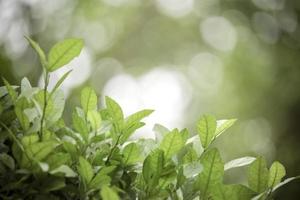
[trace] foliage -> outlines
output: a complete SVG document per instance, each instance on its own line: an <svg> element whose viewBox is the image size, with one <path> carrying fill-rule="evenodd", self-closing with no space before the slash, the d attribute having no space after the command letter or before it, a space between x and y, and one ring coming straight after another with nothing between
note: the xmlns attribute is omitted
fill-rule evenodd
<svg viewBox="0 0 300 200"><path fill-rule="evenodd" d="M45 73L45 84L43 88L32 87L26 78L22 79L20 87L12 86L4 79L5 86L0 88L0 120L1 125L0 144L0 199L101 199L105 200L130 199L210 199L271 199L274 190L299 177L294 177L282 180L286 173L284 166L276 160L268 170L266 162L262 157L247 157L235 159L225 164L222 159L218 149L211 146L215 139L235 123L236 119L222 120L216 120L212 115L204 115L197 124L198 132L195 136L190 134L187 129L180 130L176 129L170 130L160 125L155 125L156 139L139 139L135 141L130 139L137 129L145 125L141 120L151 114L153 110L143 110L126 117L118 103L109 97L105 98L105 108L99 109L96 94L92 88L87 87L82 90L80 101L82 106L74 108L72 116L72 126L66 125L61 117L64 109L64 97L59 88L70 72L63 75L52 90L48 90L48 84L51 73L71 61L74 57L78 56L83 46L82 40L73 38L65 40L55 45L47 56L37 43L27 37L29 42L38 54ZM237 184L223 184L223 176L227 170L248 165L248 186Z"/></svg>

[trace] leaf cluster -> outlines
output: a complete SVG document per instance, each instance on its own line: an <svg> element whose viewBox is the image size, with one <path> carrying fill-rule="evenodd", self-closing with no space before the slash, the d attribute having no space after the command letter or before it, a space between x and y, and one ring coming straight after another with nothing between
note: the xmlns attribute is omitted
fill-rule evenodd
<svg viewBox="0 0 300 200"><path fill-rule="evenodd" d="M98 97L92 88L86 87L82 90L80 98L80 106L74 108L72 115L72 124L67 126L62 118L65 102L63 93L58 89L70 72L63 75L52 90L48 90L48 83L52 72L67 64L80 53L83 46L82 40L74 38L65 40L54 45L47 56L37 43L27 37L29 42L38 55L45 73L45 83L44 88L33 87L25 77L21 82L20 86L12 86L4 79L5 86L0 88L0 199L68 199L77 200L100 199L107 200L130 199L165 199L184 200L203 199L224 200L271 199L273 192L283 185L299 177L294 177L283 180L286 173L284 166L276 160L268 170L265 159L261 157L243 157L224 163L220 155L219 150L211 145L217 138L235 123L237 119L217 120L214 116L208 115L202 116L197 124L197 134L192 134L186 129L181 130L177 129L170 130L158 124L154 126L155 138L132 140L131 137L135 131L145 125L142 120L151 114L153 110L142 110L129 116L124 116L123 111L116 101L109 97L105 97L105 108L99 108ZM224 184L223 179L224 174L227 170L248 165L248 184Z"/></svg>

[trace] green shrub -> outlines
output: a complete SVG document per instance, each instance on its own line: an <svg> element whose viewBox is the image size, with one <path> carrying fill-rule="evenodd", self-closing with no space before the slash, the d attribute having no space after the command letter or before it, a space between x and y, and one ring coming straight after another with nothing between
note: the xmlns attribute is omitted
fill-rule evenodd
<svg viewBox="0 0 300 200"><path fill-rule="evenodd" d="M130 140L130 136L144 124L141 120L151 114L153 110L143 110L129 116L125 117L119 105L109 97L105 98L105 108L99 109L96 94L91 88L87 87L82 90L80 100L81 106L75 108L72 114L72 125L67 127L61 117L64 110L64 94L59 90L60 84L69 76L70 71L63 75L52 90L47 89L51 73L68 63L79 54L83 46L83 41L78 39L67 39L55 45L46 56L37 43L27 38L32 47L36 50L44 70L45 88L32 87L25 77L21 82L20 87L11 85L4 79L5 86L0 88L0 122L1 126L0 143L0 199L83 199L101 199L105 200L126 199L185 199L211 199L215 200L224 199L235 200L246 199L271 199L274 191L286 183L299 177L288 178L281 182L285 174L285 167L276 160L268 170L265 159L261 157L245 157L233 160L225 164L222 160L218 149L211 147L215 139L235 123L236 119L222 120L216 120L214 116L208 115L203 115L197 125L198 134L192 136L187 129L180 130L176 129L170 130L160 125L155 125L156 139L139 139L135 141ZM223 183L223 175L227 170L248 165L248 186L237 184L227 185Z"/></svg>

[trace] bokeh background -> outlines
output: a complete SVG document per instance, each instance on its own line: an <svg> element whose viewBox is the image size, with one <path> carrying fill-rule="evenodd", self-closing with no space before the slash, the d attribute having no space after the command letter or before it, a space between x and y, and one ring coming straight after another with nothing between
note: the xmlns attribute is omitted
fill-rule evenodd
<svg viewBox="0 0 300 200"><path fill-rule="evenodd" d="M195 134L195 125L200 116L205 113L213 114L220 118L239 118L238 123L229 131L218 139L217 144L221 149L222 157L227 161L241 156L263 154L270 164L271 160L280 160L288 169L288 176L300 175L300 28L299 24L300 8L300 0L0 0L0 74L14 84L19 84L22 77L27 76L34 85L40 85L42 71L37 57L24 38L24 35L31 36L47 51L57 41L71 37L79 37L84 39L85 47L79 57L50 77L53 82L70 68L74 70L62 87L66 94L67 102L64 117L68 121L72 107L78 104L80 89L85 85L90 85L95 89L103 102L103 96L108 95L117 100L124 109L125 114L130 114L142 108L151 108L156 110L154 114L146 120L148 125L139 131L135 137L153 137L152 128L155 123L160 123L169 128L188 127L191 132ZM300 199L300 185L299 180L279 190L276 199ZM245 182L245 177L239 174L246 171L242 169L226 175L226 182Z"/></svg>

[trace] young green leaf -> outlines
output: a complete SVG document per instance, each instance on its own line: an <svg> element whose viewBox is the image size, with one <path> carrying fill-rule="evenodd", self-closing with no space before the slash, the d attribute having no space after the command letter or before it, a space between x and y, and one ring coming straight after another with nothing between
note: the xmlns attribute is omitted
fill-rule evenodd
<svg viewBox="0 0 300 200"><path fill-rule="evenodd" d="M29 120L27 116L24 111L26 109L30 107L30 103L28 101L25 97L21 97L23 98L18 99L15 104L15 112L20 124L23 129L23 130L27 130L29 127Z"/></svg>
<svg viewBox="0 0 300 200"><path fill-rule="evenodd" d="M44 142L37 142L32 145L31 144L25 147L27 149L25 149L28 155L32 158L38 161L42 161L44 159L54 150L57 145L54 141L46 141Z"/></svg>
<svg viewBox="0 0 300 200"><path fill-rule="evenodd" d="M299 179L300 179L300 176L295 176L297 177L292 177L288 178L276 185L273 189L274 192L276 190L288 183L294 180Z"/></svg>
<svg viewBox="0 0 300 200"><path fill-rule="evenodd" d="M48 55L48 61L47 70L50 72L54 71L59 68L69 63L71 60L79 55L83 47L83 40L74 38L70 38L72 39L67 39L56 44L52 47Z"/></svg>
<svg viewBox="0 0 300 200"><path fill-rule="evenodd" d="M162 150L158 149L157 149L146 157L143 164L143 169L142 171L143 177L146 183L150 188L151 189L157 186L159 179L163 169L164 161L164 154Z"/></svg>
<svg viewBox="0 0 300 200"><path fill-rule="evenodd" d="M183 166L183 173L186 178L192 178L196 176L202 172L203 168L203 166L199 163L201 162L197 161L195 162L188 163L184 165Z"/></svg>
<svg viewBox="0 0 300 200"><path fill-rule="evenodd" d="M276 161L271 165L269 172L268 187L272 188L281 182L281 179L286 175L286 171L285 168L280 162Z"/></svg>
<svg viewBox="0 0 300 200"><path fill-rule="evenodd" d="M228 119L224 120L219 120L217 121L217 125L215 135L215 137L221 136L220 135L233 125L234 125L234 123L238 120L236 119Z"/></svg>
<svg viewBox="0 0 300 200"><path fill-rule="evenodd" d="M107 110L108 113L112 120L114 128L114 130L116 133L120 133L123 127L124 119L124 117L123 112L121 108L116 101L115 101L111 98L106 96L105 99Z"/></svg>
<svg viewBox="0 0 300 200"><path fill-rule="evenodd" d="M165 158L168 159L169 159L181 149L185 144L186 140L184 139L182 134L176 129L174 129L174 130L166 135L162 141L159 148L163 150L165 154Z"/></svg>
<svg viewBox="0 0 300 200"><path fill-rule="evenodd" d="M75 177L78 175L68 166L66 165L62 165L58 167L49 172L51 174L62 174L66 177Z"/></svg>
<svg viewBox="0 0 300 200"><path fill-rule="evenodd" d="M47 62L46 57L44 52L40 47L38 43L34 41L30 38L26 36L25 37L29 43L31 47L35 50L39 57L41 63L44 69L45 68L46 70L47 66Z"/></svg>
<svg viewBox="0 0 300 200"><path fill-rule="evenodd" d="M214 192L212 194L213 199L216 200L250 200L255 194L254 192L245 186L244 185L236 184L230 185L218 184L213 187Z"/></svg>
<svg viewBox="0 0 300 200"><path fill-rule="evenodd" d="M105 185L101 188L101 190L100 194L103 200L119 200L119 196L118 195L114 190L109 187Z"/></svg>
<svg viewBox="0 0 300 200"><path fill-rule="evenodd" d="M97 108L97 96L95 92L92 88L88 87L85 87L81 92L81 105L83 110L87 115L88 111L96 110Z"/></svg>
<svg viewBox="0 0 300 200"><path fill-rule="evenodd" d="M110 176L107 175L112 172L116 167L117 166L107 166L109 167L104 167L99 170L99 171L92 180L89 184L89 188L94 189L98 189L105 185L106 185L110 184L111 180Z"/></svg>
<svg viewBox="0 0 300 200"><path fill-rule="evenodd" d="M123 151L123 153L124 159L123 157L124 163L125 165L129 165L134 164L140 160L141 158L141 150L137 144L135 143L131 143L127 145L126 145Z"/></svg>
<svg viewBox="0 0 300 200"><path fill-rule="evenodd" d="M249 166L248 173L248 184L250 188L251 189L256 192L259 193L260 193L266 190L267 189L268 179L268 170L266 166L266 162L264 158L263 157L259 157Z"/></svg>
<svg viewBox="0 0 300 200"><path fill-rule="evenodd" d="M60 86L72 71L73 70L70 70L66 72L58 81L55 85L50 94L49 98L51 98L51 97L53 94Z"/></svg>
<svg viewBox="0 0 300 200"><path fill-rule="evenodd" d="M115 121L123 120L124 118L123 112L121 108L117 102L111 98L107 96L106 95L105 99L107 110L111 118Z"/></svg>
<svg viewBox="0 0 300 200"><path fill-rule="evenodd" d="M15 102L17 99L18 95L16 91L14 89L9 83L6 79L2 78L5 85L8 93L13 102Z"/></svg>
<svg viewBox="0 0 300 200"><path fill-rule="evenodd" d="M203 166L203 170L199 175L195 183L195 187L200 190L201 199L207 199L212 191L213 186L217 184L222 182L224 171L224 165L218 150L214 148L207 151L201 156L200 161L200 162Z"/></svg>
<svg viewBox="0 0 300 200"><path fill-rule="evenodd" d="M96 110L92 110L87 113L87 118L90 123L91 126L94 131L96 131L100 128L101 122L101 118L100 113Z"/></svg>
<svg viewBox="0 0 300 200"><path fill-rule="evenodd" d="M202 145L205 150L209 145L210 145L213 140L215 136L216 128L216 120L214 116L210 115L204 115L204 116L200 118L200 120L197 125L197 128L201 142Z"/></svg>
<svg viewBox="0 0 300 200"><path fill-rule="evenodd" d="M166 134L167 134L172 131L169 130L169 129L160 124L155 124L153 128L153 130L155 134L155 138L158 143L160 143L162 141Z"/></svg>
<svg viewBox="0 0 300 200"><path fill-rule="evenodd" d="M80 134L85 142L89 141L88 140L88 138L89 130L84 118L81 116L80 115L79 111L77 108L74 112L73 110L72 119L72 123L75 130L79 133L80 133Z"/></svg>
<svg viewBox="0 0 300 200"><path fill-rule="evenodd" d="M256 158L255 157L251 157L247 156L245 157L244 157L236 159L230 161L225 164L224 169L225 171L230 169L240 167L251 164Z"/></svg>
<svg viewBox="0 0 300 200"><path fill-rule="evenodd" d="M0 163L4 163L2 164L6 166L10 169L13 170L15 169L15 162L13 158L9 155L5 153L1 153L0 156Z"/></svg>
<svg viewBox="0 0 300 200"><path fill-rule="evenodd" d="M93 169L91 165L86 159L81 156L79 158L79 164L77 169L79 174L81 178L81 179L85 185L88 185L89 183L92 179L94 175Z"/></svg>

